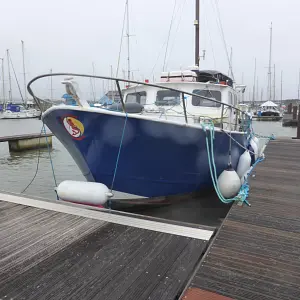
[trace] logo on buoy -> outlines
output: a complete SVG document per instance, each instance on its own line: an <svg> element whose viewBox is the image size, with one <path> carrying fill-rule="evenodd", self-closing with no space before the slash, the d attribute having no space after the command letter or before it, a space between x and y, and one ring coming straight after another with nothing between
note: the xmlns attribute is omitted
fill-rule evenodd
<svg viewBox="0 0 300 300"><path fill-rule="evenodd" d="M63 118L62 122L64 126L67 131L72 137L73 139L80 140L84 138L83 133L84 135L84 127L82 123L78 120L76 116L67 116Z"/></svg>

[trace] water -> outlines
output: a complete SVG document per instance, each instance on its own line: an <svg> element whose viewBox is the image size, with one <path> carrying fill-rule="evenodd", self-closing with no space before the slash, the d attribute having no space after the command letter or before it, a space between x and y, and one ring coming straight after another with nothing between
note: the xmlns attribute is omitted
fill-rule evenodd
<svg viewBox="0 0 300 300"><path fill-rule="evenodd" d="M0 143L0 190L18 193L23 192L26 187L32 180L37 171L37 175L32 183L24 193L30 196L36 196L51 199L56 199L56 195L54 191L55 184L50 163L49 154L47 149L41 149L38 156L39 150L28 151L21 153L10 153L8 147L8 143ZM174 206L165 208L148 210L147 214L162 217L167 217L172 219L193 222L199 222L211 225L215 225L219 222L218 220L226 215L227 208L208 208L200 207L199 201L192 199L190 202L178 203ZM72 158L59 141L53 136L53 146L51 153L57 184L66 179L75 180L85 180ZM28 119L24 120L0 120L0 136L4 136L33 133L40 133L42 126L41 121L36 119ZM265 135L269 135L273 133L277 136L287 136L291 137L296 135L296 128L282 127L281 122L276 122L254 121L253 126L255 132ZM122 198L131 196L121 193L116 193L116 197Z"/></svg>

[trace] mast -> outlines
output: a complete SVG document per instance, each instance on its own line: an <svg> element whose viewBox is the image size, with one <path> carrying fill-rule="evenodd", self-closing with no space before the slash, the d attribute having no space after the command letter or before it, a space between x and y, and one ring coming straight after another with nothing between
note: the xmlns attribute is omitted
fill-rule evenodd
<svg viewBox="0 0 300 300"><path fill-rule="evenodd" d="M228 77L231 76L230 72L232 69L232 63L233 57L232 46L230 49L230 63L228 71Z"/></svg>
<svg viewBox="0 0 300 300"><path fill-rule="evenodd" d="M275 63L274 65L274 69L273 84L273 101L275 101L276 97L276 88L275 73L276 75L275 68Z"/></svg>
<svg viewBox="0 0 300 300"><path fill-rule="evenodd" d="M272 98L272 91L271 78L272 74L271 70L272 54L272 23L271 21L270 34L270 44L269 55L269 59L268 76L268 87L269 99L271 102Z"/></svg>
<svg viewBox="0 0 300 300"><path fill-rule="evenodd" d="M0 58L2 61L2 67L1 65L2 71L2 85L3 101L3 107L5 104L5 89L4 74L4 58Z"/></svg>
<svg viewBox="0 0 300 300"><path fill-rule="evenodd" d="M200 1L198 0L196 0L195 7L196 12L195 13L195 19L194 23L195 27L195 65L198 66L199 66L200 56L200 36L199 38L200 33L199 26L200 8Z"/></svg>
<svg viewBox="0 0 300 300"><path fill-rule="evenodd" d="M257 75L256 84L256 101L258 101L259 97L259 88L258 81L258 77Z"/></svg>
<svg viewBox="0 0 300 300"><path fill-rule="evenodd" d="M95 79L94 77L91 81L92 86L92 90L94 103L96 102L96 90ZM92 64L93 76L95 76L95 65L93 61Z"/></svg>
<svg viewBox="0 0 300 300"><path fill-rule="evenodd" d="M253 107L254 106L255 98L255 91L256 77L256 59L255 57L254 71L254 75L253 88L252 103Z"/></svg>
<svg viewBox="0 0 300 300"><path fill-rule="evenodd" d="M9 96L8 98L11 103L12 103L12 94L11 79L10 69L9 56L9 49L7 49L6 52L7 52L7 56L8 70L9 87Z"/></svg>
<svg viewBox="0 0 300 300"><path fill-rule="evenodd" d="M53 87L52 76L50 76L50 97L51 103L53 100ZM50 69L50 74L52 74L52 69Z"/></svg>
<svg viewBox="0 0 300 300"><path fill-rule="evenodd" d="M242 84L244 84L244 74L242 71ZM242 103L244 103L244 94L245 94L243 91L242 96Z"/></svg>
<svg viewBox="0 0 300 300"><path fill-rule="evenodd" d="M126 2L127 21L126 35L127 39L127 55L128 53L127 62L127 68L128 66L127 75L127 79L130 80L131 73L130 66L130 42L129 25L129 5L128 0Z"/></svg>
<svg viewBox="0 0 300 300"><path fill-rule="evenodd" d="M114 87L114 83L112 81L111 91L112 95L112 100L114 104L114 91L115 91ZM111 64L111 77L113 77L113 68Z"/></svg>
<svg viewBox="0 0 300 300"><path fill-rule="evenodd" d="M27 96L26 81L25 63L24 50L24 42L25 41L21 40L22 46L22 53L23 69L23 73L24 89L25 107L27 107Z"/></svg>
<svg viewBox="0 0 300 300"><path fill-rule="evenodd" d="M280 106L282 106L283 94L282 88L283 82L283 71L281 71L281 91L280 96L281 94L280 99Z"/></svg>
<svg viewBox="0 0 300 300"><path fill-rule="evenodd" d="M300 87L300 68L299 71L299 77L298 81L299 79L298 86L298 99L299 101Z"/></svg>

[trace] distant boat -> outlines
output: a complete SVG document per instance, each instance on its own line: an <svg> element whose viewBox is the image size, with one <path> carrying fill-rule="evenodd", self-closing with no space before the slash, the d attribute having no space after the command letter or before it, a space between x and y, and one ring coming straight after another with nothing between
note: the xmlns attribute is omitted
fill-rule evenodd
<svg viewBox="0 0 300 300"><path fill-rule="evenodd" d="M280 111L278 107L278 105L271 101L267 101L261 105L259 110L257 111L257 115L258 117L271 116L280 117L281 115Z"/></svg>

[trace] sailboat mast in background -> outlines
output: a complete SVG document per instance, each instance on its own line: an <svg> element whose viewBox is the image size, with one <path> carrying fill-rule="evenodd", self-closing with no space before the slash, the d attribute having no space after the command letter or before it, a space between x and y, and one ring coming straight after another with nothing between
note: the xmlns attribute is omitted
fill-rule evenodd
<svg viewBox="0 0 300 300"><path fill-rule="evenodd" d="M3 106L5 103L5 89L4 74L4 58L0 58L2 62L1 66L2 72L2 88L3 102Z"/></svg>
<svg viewBox="0 0 300 300"><path fill-rule="evenodd" d="M268 76L268 91L269 95L268 96L270 102L272 99L272 76L271 68L272 58L272 24L271 22L270 33L270 44L269 55L269 59Z"/></svg>
<svg viewBox="0 0 300 300"><path fill-rule="evenodd" d="M11 81L10 66L10 62L9 49L7 49L6 52L7 52L7 56L8 70L9 87L9 91L8 94L9 92L8 99L11 104L12 102L12 92Z"/></svg>
<svg viewBox="0 0 300 300"><path fill-rule="evenodd" d="M195 27L195 65L198 66L199 66L200 58L200 32L199 27L200 9L200 0L196 0L196 4L195 11L196 9L195 15L195 19L194 23Z"/></svg>
<svg viewBox="0 0 300 300"><path fill-rule="evenodd" d="M255 57L254 68L254 76L253 87L252 102L253 107L254 106L255 98L255 94L256 96L255 91L256 86L255 88L256 82L256 59Z"/></svg>
<svg viewBox="0 0 300 300"><path fill-rule="evenodd" d="M26 78L25 63L24 48L24 42L25 41L21 40L22 46L22 53L23 69L23 73L24 89L24 99L25 107L27 107L27 95L26 82Z"/></svg>
<svg viewBox="0 0 300 300"><path fill-rule="evenodd" d="M274 63L274 67L273 82L273 99L275 102L276 98L276 76L275 78L276 73L275 69L275 65Z"/></svg>

